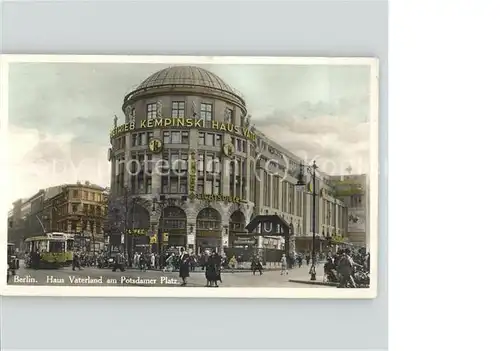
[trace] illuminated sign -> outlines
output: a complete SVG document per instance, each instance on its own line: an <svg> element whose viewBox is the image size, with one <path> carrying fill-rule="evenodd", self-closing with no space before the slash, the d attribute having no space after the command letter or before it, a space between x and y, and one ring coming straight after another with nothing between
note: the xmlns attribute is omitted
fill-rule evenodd
<svg viewBox="0 0 500 351"><path fill-rule="evenodd" d="M156 234L152 236L151 236L149 240L149 243L152 244L156 244L158 242L157 237L158 239L158 235ZM169 237L168 233L163 233L163 242L167 242L169 241Z"/></svg>
<svg viewBox="0 0 500 351"><path fill-rule="evenodd" d="M149 142L148 145L148 149L153 153L158 153L162 152L163 148L163 144L162 140L156 138L152 138Z"/></svg>
<svg viewBox="0 0 500 351"><path fill-rule="evenodd" d="M187 118L157 118L153 119L141 120L140 123L131 122L123 124L114 128L110 132L110 137L113 138L125 133L134 131L158 128L182 127L195 128L206 128L224 132L238 134L253 141L256 141L256 134L252 132L247 128L224 122L212 121L206 123L203 119Z"/></svg>
<svg viewBox="0 0 500 351"><path fill-rule="evenodd" d="M193 195L195 194L196 186L196 175L197 171L196 162L196 154L193 150L190 155L190 159L189 180L189 193Z"/></svg>
<svg viewBox="0 0 500 351"><path fill-rule="evenodd" d="M149 229L130 229L127 231L129 235L137 236L141 236L149 234L148 233Z"/></svg>
<svg viewBox="0 0 500 351"><path fill-rule="evenodd" d="M242 203L244 202L240 197L236 196L226 196L222 195L202 194L191 193L191 198L206 201L221 201L235 203Z"/></svg>

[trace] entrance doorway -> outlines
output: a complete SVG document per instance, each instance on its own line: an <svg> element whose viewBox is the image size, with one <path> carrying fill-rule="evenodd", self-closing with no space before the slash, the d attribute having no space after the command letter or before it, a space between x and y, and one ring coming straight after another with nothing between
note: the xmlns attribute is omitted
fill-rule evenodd
<svg viewBox="0 0 500 351"><path fill-rule="evenodd" d="M196 253L201 254L207 251L215 251L219 253L221 245L221 229L222 231L221 222L221 217L218 211L211 207L206 207L200 211L197 217L196 228Z"/></svg>

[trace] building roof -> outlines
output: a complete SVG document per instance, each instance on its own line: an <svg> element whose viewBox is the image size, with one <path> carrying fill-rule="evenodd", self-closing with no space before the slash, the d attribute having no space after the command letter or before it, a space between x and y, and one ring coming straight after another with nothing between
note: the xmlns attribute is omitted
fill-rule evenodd
<svg viewBox="0 0 500 351"><path fill-rule="evenodd" d="M244 106L245 104L243 98L239 92L228 84L217 75L202 68L193 66L173 66L161 70L154 73L147 78L125 97L125 101L131 96L142 91L144 91L150 88L159 88L168 87L172 88L177 87L201 87L216 91L230 94L237 98Z"/></svg>

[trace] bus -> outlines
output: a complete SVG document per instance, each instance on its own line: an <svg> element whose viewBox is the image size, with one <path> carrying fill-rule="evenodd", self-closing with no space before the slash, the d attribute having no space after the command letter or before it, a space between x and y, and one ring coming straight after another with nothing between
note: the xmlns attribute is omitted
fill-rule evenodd
<svg viewBox="0 0 500 351"><path fill-rule="evenodd" d="M72 264L73 259L73 255L75 243L75 236L74 234L59 232L52 232L46 234L48 238L55 239L64 239L65 241L65 247L66 265L69 266Z"/></svg>
<svg viewBox="0 0 500 351"><path fill-rule="evenodd" d="M25 258L25 268L60 268L67 265L67 258L66 254L67 240L63 238L43 236L35 236L37 237L32 237L25 240L27 255Z"/></svg>

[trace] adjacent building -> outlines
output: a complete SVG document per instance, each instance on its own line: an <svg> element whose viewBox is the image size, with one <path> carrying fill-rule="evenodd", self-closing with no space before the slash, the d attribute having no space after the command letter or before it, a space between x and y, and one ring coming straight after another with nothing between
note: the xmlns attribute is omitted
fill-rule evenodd
<svg viewBox="0 0 500 351"><path fill-rule="evenodd" d="M354 175L349 174L341 176L331 176L328 181L334 189L335 196L343 202L348 208L348 216L347 237L350 242L357 245L366 247L368 250L370 245L368 220L369 216L369 196L368 179L366 174Z"/></svg>
<svg viewBox="0 0 500 351"><path fill-rule="evenodd" d="M107 189L89 182L78 182L75 184L67 184L61 187L61 191L53 196L46 199L44 203L43 218L45 229L48 231L55 231L75 234L76 244L85 250L96 251L103 249L104 243L104 233L103 229L106 216L107 200Z"/></svg>
<svg viewBox="0 0 500 351"><path fill-rule="evenodd" d="M245 227L254 216L262 214L279 214L290 226L293 236L290 251L309 251L312 247L312 195L310 191L299 191L295 186L301 160L266 136L252 125L243 96L215 74L201 68L188 66L176 66L155 72L125 97L122 108L125 116L125 122L119 125L117 116L110 134L109 160L112 164L111 171L109 222L110 243L116 246L124 245L130 253L132 247L155 243L155 233L163 233L163 243L167 246L184 246L197 253L207 249L221 250L238 246L247 247L284 249L284 238L263 235L256 241L245 236ZM323 250L328 246L331 236L347 236L347 204L333 196L333 190L323 174L318 173L316 186L317 200L317 238L316 249Z"/></svg>
<svg viewBox="0 0 500 351"><path fill-rule="evenodd" d="M102 249L103 245L103 224L106 217L107 199L107 189L87 182L83 183L78 182L74 184L66 184L43 189L27 199L14 201L12 210L9 214L9 241L20 247L26 238L56 231L75 234L83 250Z"/></svg>

